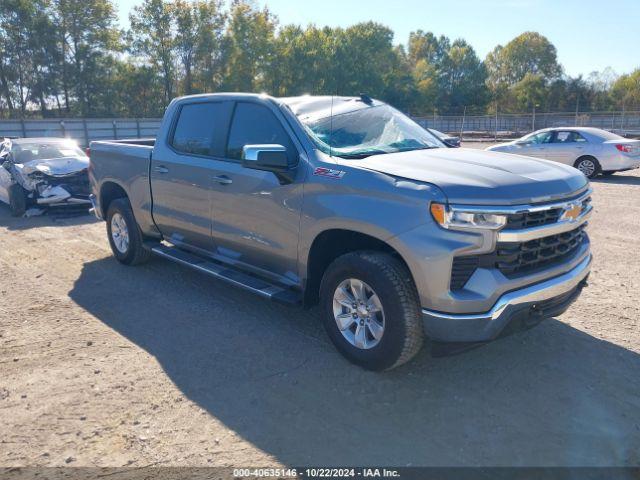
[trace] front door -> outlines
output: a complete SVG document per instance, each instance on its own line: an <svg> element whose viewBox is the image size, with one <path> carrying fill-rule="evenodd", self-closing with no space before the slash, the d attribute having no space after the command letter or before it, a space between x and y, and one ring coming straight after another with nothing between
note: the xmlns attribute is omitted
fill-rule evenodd
<svg viewBox="0 0 640 480"><path fill-rule="evenodd" d="M223 158L216 159L212 190L212 233L215 251L219 258L272 277L284 283L297 284L299 280L297 270L297 253L303 186L304 169L296 165L301 161L299 151L292 139L291 131L285 125L281 114L266 104L248 101L240 101L236 105L231 123L226 151ZM250 144L279 144L286 148L294 177L293 181L282 183L274 173L246 168L241 165L242 147Z"/></svg>
<svg viewBox="0 0 640 480"><path fill-rule="evenodd" d="M215 164L212 160L212 156L220 152L224 145L229 120L233 105L231 101L195 101L181 106L168 137L168 145L156 146L152 159L150 172L153 203L153 219L165 238L176 245L195 247L208 252L212 251L211 228L211 179L215 171Z"/></svg>
<svg viewBox="0 0 640 480"><path fill-rule="evenodd" d="M544 131L528 137L524 143L518 144L520 148L516 149L513 153L540 158L547 158L548 153L547 150L548 146L551 141L553 132L549 131Z"/></svg>
<svg viewBox="0 0 640 480"><path fill-rule="evenodd" d="M7 203L9 203L9 199L8 188L13 182L11 174L2 164L4 161L4 159L0 157L0 201Z"/></svg>

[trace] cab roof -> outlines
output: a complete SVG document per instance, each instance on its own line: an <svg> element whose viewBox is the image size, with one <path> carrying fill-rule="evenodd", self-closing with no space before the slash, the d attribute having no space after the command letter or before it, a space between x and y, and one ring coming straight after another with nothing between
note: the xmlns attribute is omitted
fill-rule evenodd
<svg viewBox="0 0 640 480"><path fill-rule="evenodd" d="M314 118L324 118L328 117L332 114L337 115L377 106L384 105L384 103L377 100L362 96L355 97L347 96L317 96L306 95L294 97L283 97L275 100L289 107L293 112L297 116L302 120L311 120Z"/></svg>

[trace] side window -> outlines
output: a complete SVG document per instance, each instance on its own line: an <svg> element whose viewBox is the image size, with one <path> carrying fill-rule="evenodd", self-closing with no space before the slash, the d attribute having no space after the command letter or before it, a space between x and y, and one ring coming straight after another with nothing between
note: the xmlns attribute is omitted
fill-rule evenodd
<svg viewBox="0 0 640 480"><path fill-rule="evenodd" d="M572 137L572 132L562 131L558 131L555 136L554 143L567 143L572 142L574 141Z"/></svg>
<svg viewBox="0 0 640 480"><path fill-rule="evenodd" d="M536 144L543 144L551 142L552 132L542 132L532 137L531 142L531 143Z"/></svg>
<svg viewBox="0 0 640 480"><path fill-rule="evenodd" d="M226 127L225 114L229 107L222 102L210 102L208 103L202 103L186 104L181 107L178 119L170 142L174 149L187 154L206 155L211 155L215 139Z"/></svg>
<svg viewBox="0 0 640 480"><path fill-rule="evenodd" d="M295 162L296 150L289 136L280 122L268 108L258 104L253 103L239 102L236 107L230 129L227 147L227 158L241 160L243 146L250 144L280 144L286 148L290 165Z"/></svg>
<svg viewBox="0 0 640 480"><path fill-rule="evenodd" d="M573 131L558 131L555 136L554 143L569 143L582 142L586 142L585 138L577 132Z"/></svg>

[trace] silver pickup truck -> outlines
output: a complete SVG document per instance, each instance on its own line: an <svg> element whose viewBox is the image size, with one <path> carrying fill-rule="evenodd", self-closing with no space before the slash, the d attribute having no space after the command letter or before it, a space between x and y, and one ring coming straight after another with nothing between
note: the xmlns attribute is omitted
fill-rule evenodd
<svg viewBox="0 0 640 480"><path fill-rule="evenodd" d="M369 97L313 97L279 98L250 94L206 94L175 99L168 108L156 140L91 142L89 172L96 216L106 220L108 237L114 256L125 265L140 264L156 254L276 301L311 306L320 303L323 323L332 342L347 359L367 369L384 370L403 364L416 354L425 340L463 344L485 342L564 312L585 286L591 263L590 244L584 229L591 212L589 183L583 174L569 166L520 156L467 149L450 149L395 108Z"/></svg>

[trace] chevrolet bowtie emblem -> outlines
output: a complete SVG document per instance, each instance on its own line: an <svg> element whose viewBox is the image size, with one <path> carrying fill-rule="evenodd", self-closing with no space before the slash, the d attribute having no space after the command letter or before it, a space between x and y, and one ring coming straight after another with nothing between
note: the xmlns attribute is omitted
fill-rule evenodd
<svg viewBox="0 0 640 480"><path fill-rule="evenodd" d="M566 207L560 219L571 222L575 222L582 212L582 204L573 204Z"/></svg>

